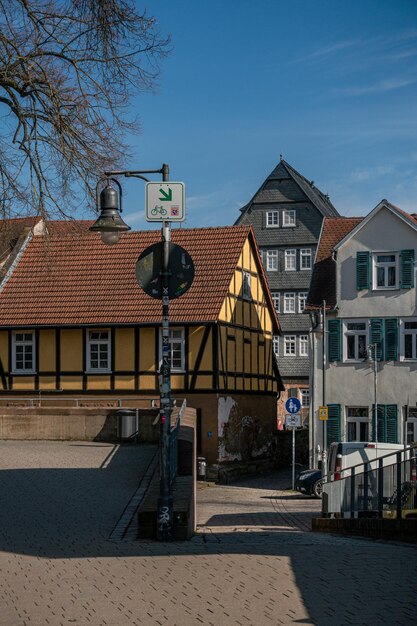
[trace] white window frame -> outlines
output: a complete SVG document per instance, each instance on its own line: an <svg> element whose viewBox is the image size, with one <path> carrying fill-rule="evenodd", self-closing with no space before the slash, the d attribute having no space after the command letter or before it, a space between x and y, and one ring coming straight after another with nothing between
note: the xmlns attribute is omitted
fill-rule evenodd
<svg viewBox="0 0 417 626"><path fill-rule="evenodd" d="M307 388L299 390L300 394L301 404L302 408L308 408L310 405L310 390Z"/></svg>
<svg viewBox="0 0 417 626"><path fill-rule="evenodd" d="M12 333L12 370L13 374L34 374L36 371L35 367L36 359L36 351L35 332L28 330L19 330ZM17 347L23 347L23 367L18 369L17 365ZM25 364L26 356L26 348L31 346L32 355L31 359L32 363L30 368L26 368ZM23 335L23 339L17 339L18 335ZM26 335L31 335L30 339L26 338Z"/></svg>
<svg viewBox="0 0 417 626"><path fill-rule="evenodd" d="M279 357L279 336L273 336L273 352L276 357Z"/></svg>
<svg viewBox="0 0 417 626"><path fill-rule="evenodd" d="M296 357L297 355L296 344L296 335L284 335L284 356L289 357Z"/></svg>
<svg viewBox="0 0 417 626"><path fill-rule="evenodd" d="M266 270L269 271L278 271L278 250L267 250L266 253Z"/></svg>
<svg viewBox="0 0 417 626"><path fill-rule="evenodd" d="M282 213L282 226L283 228L294 227L296 226L296 211L294 210L283 210Z"/></svg>
<svg viewBox="0 0 417 626"><path fill-rule="evenodd" d="M107 328L96 328L94 329L87 329L86 338L86 354L87 360L86 371L89 373L107 373L111 371L111 331ZM100 348L99 351L98 357L99 367L92 367L91 362L91 349L92 345L96 345L100 346L105 345L107 346L107 367L100 367ZM107 333L107 338L98 338L92 339L91 336L92 333Z"/></svg>
<svg viewBox="0 0 417 626"><path fill-rule="evenodd" d="M184 327L169 327L169 348L170 358L171 372L176 373L181 373L185 372L185 331ZM181 342L180 351L180 357L181 363L180 367L174 367L173 362L173 352L172 345L177 342ZM162 329L160 329L159 338L159 351L160 369L162 364ZM181 337L174 337L174 333L179 333Z"/></svg>
<svg viewBox="0 0 417 626"><path fill-rule="evenodd" d="M298 312L302 314L305 308L308 292L299 292L298 295Z"/></svg>
<svg viewBox="0 0 417 626"><path fill-rule="evenodd" d="M246 271L242 271L242 298L246 300L250 300L252 299L251 288L251 275L250 273Z"/></svg>
<svg viewBox="0 0 417 626"><path fill-rule="evenodd" d="M397 251L376 251L372 253L372 282L373 290L383 291L392 290L399 290L400 261L400 253ZM387 285L388 271L390 267L395 267L395 285ZM377 278L378 268L384 268L384 286L377 286ZM395 260L392 262L377 261L378 256L387 256L389 255L395 256Z"/></svg>
<svg viewBox="0 0 417 626"><path fill-rule="evenodd" d="M406 323L411 322L417 325L417 318L405 318L400 320L400 360L403 361L409 362L417 360L417 329L406 329L405 326ZM406 358L405 353L405 335L412 335L412 348L413 356Z"/></svg>
<svg viewBox="0 0 417 626"><path fill-rule="evenodd" d="M308 335L300 335L298 339L299 341L299 356L304 357L308 357Z"/></svg>
<svg viewBox="0 0 417 626"><path fill-rule="evenodd" d="M368 441L371 433L371 425L368 407L352 406L346 406L346 427L345 438L346 442L351 441L361 441L360 432L360 423L366 423L368 430ZM356 439L352 440L348 440L348 424L355 423L356 425ZM359 410L368 412L366 416L350 416L349 413L350 410Z"/></svg>
<svg viewBox="0 0 417 626"><path fill-rule="evenodd" d="M285 249L285 270L288 271L296 271L297 269L297 250L293 248L289 249ZM295 267L290 267L293 263ZM291 259L291 264L290 262Z"/></svg>
<svg viewBox="0 0 417 626"><path fill-rule="evenodd" d="M280 292L278 291L272 291L271 294L274 307L277 313L278 312L279 314L280 310Z"/></svg>
<svg viewBox="0 0 417 626"><path fill-rule="evenodd" d="M267 211L266 214L266 227L269 228L279 228L279 211Z"/></svg>
<svg viewBox="0 0 417 626"><path fill-rule="evenodd" d="M355 358L348 358L348 336L353 336L357 337L365 335L365 349L368 350L369 342L369 320L365 319L348 319L343 321L343 361L351 363L356 362L363 362L366 357L359 357L358 354L359 344L359 340L355 340ZM364 329L351 330L347 329L349 324L366 324Z"/></svg>
<svg viewBox="0 0 417 626"><path fill-rule="evenodd" d="M296 292L284 292L284 300L283 313L286 314L292 314L296 313Z"/></svg>
<svg viewBox="0 0 417 626"><path fill-rule="evenodd" d="M311 270L312 268L312 249L310 248L301 248L300 251L300 270L304 271L305 270ZM308 260L308 266L304 267L303 268L303 263L307 258Z"/></svg>

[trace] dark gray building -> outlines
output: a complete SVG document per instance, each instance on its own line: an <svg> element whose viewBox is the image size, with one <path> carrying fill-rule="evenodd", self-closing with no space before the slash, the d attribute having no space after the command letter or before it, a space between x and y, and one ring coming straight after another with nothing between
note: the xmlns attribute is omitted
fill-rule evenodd
<svg viewBox="0 0 417 626"><path fill-rule="evenodd" d="M297 395L301 401L304 408L304 415L308 413L309 399L308 382L309 372L308 345L309 317L303 312L310 284L316 249L324 216L339 216L338 212L325 194L281 158L279 163L258 190L248 204L241 209L241 215L235 224L252 224L254 230L276 308L279 314L283 335L274 339L274 347L281 375L287 391L283 395L283 401L290 395ZM283 406L279 406L279 418L285 413Z"/></svg>

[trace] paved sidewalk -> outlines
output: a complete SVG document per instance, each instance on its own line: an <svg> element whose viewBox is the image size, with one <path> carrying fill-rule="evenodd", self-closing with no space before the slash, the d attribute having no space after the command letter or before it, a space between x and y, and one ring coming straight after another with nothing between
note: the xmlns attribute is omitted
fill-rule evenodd
<svg viewBox="0 0 417 626"><path fill-rule="evenodd" d="M280 624L353 625L414 624L416 611L417 550L414 546L315 534L305 530L308 518L319 503L286 491L279 475L237 482L229 486L203 485L198 494L200 531L191 542L169 544L116 540L114 531L156 451L150 446L114 446L93 443L17 442L0 442L0 625L5 626L62 626L66 625L119 626L165 624L180 626L208 625L273 626Z"/></svg>

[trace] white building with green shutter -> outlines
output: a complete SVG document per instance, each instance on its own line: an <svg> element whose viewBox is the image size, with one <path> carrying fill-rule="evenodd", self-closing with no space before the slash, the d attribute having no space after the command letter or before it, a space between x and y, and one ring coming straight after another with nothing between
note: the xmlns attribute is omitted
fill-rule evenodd
<svg viewBox="0 0 417 626"><path fill-rule="evenodd" d="M311 400L311 424L310 444L313 462L316 462L318 446L322 449L334 441L371 441L405 443L417 441L417 303L416 280L417 238L417 214L410 215L384 200L365 218L325 218L316 255L311 286L306 307L312 317L310 386ZM328 421L319 420L319 407L328 405ZM323 338L323 305L325 301L324 336Z"/></svg>

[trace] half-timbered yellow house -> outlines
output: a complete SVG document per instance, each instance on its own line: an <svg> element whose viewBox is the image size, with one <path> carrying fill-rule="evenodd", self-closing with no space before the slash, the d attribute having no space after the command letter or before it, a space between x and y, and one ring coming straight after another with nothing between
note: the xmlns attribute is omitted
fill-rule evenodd
<svg viewBox="0 0 417 626"><path fill-rule="evenodd" d="M161 302L146 295L138 285L135 275L136 262L143 250L160 239L159 230L124 234L119 244L109 248L95 235L87 231L74 236L73 229L55 229L49 237L31 235L13 270L0 286L0 373L2 398L43 398L62 406L62 399L113 398L128 399L158 398L161 351ZM276 400L282 386L272 347L273 337L279 333L279 326L251 227L233 227L172 230L172 240L186 249L194 260L195 278L188 292L170 303L170 338L173 398L186 398L188 405L196 408L199 420L199 448L211 464L254 459L267 455L276 421Z"/></svg>

